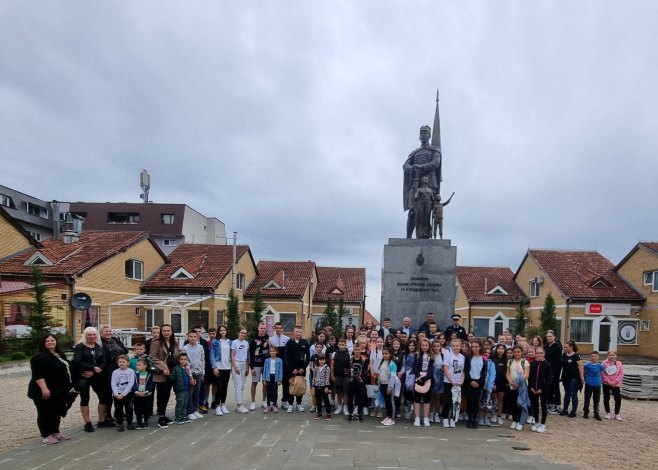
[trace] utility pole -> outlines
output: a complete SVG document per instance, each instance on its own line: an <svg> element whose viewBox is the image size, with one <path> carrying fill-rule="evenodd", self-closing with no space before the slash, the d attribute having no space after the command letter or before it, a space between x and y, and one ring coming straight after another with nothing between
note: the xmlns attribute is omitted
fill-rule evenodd
<svg viewBox="0 0 658 470"><path fill-rule="evenodd" d="M233 232L233 259L231 271L231 286L234 290L235 286L235 272L237 257L237 232Z"/></svg>

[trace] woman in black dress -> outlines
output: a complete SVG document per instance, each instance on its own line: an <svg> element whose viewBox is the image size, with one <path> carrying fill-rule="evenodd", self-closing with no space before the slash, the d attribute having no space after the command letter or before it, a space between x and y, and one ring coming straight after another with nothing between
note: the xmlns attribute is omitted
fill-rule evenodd
<svg viewBox="0 0 658 470"><path fill-rule="evenodd" d="M30 363L32 375L28 388L28 397L33 400L37 410L37 424L44 443L50 445L55 444L62 440L67 440L71 438L60 432L60 425L61 417L65 415L68 408L72 387L69 363L59 347L57 339L52 334L48 334L41 341L39 345L39 351L31 358Z"/></svg>

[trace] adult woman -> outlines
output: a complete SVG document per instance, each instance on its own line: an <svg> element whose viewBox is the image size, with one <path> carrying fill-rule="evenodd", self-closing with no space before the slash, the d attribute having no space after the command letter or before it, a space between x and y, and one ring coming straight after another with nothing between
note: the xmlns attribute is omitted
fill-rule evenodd
<svg viewBox="0 0 658 470"><path fill-rule="evenodd" d="M374 329L374 324L372 320L367 320L364 325L369 333L371 331Z"/></svg>
<svg viewBox="0 0 658 470"><path fill-rule="evenodd" d="M171 372L176 365L176 358L180 352L178 344L174 336L172 327L168 324L161 325L160 338L152 343L149 353L151 357L153 364L160 372L153 375L153 380L156 384L157 398L158 427L163 428L167 428L171 420L166 417L166 409L170 397L173 384L169 377Z"/></svg>
<svg viewBox="0 0 658 470"><path fill-rule="evenodd" d="M370 340L368 344L368 353L372 352L373 350L377 348L377 340L379 337L378 332L375 330L371 330L369 334L369 338ZM383 340L382 342L382 348L383 346Z"/></svg>
<svg viewBox="0 0 658 470"><path fill-rule="evenodd" d="M56 337L49 333L40 341L38 352L30 360L32 375L28 388L27 396L33 400L37 411L37 424L44 443L49 445L54 444L62 440L67 440L71 438L60 432L60 419L67 412L72 384L70 378L70 366L65 356L60 349Z"/></svg>
<svg viewBox="0 0 658 470"><path fill-rule="evenodd" d="M550 364L552 371L552 381L547 398L548 412L554 414L559 413L559 406L561 405L560 380L562 364L561 362L562 356L562 347L557 340L555 333L551 329L546 333L545 360Z"/></svg>
<svg viewBox="0 0 658 470"><path fill-rule="evenodd" d="M562 374L561 379L564 389L564 394L563 409L560 415L575 418L578 405L578 391L580 387L584 382L584 368L582 359L578 352L577 344L572 340L565 343L561 361L562 367ZM569 403L571 400L572 410L568 412Z"/></svg>
<svg viewBox="0 0 658 470"><path fill-rule="evenodd" d="M98 331L92 327L87 327L83 331L80 341L74 348L73 369L73 384L80 393L80 410L85 424L83 429L87 432L94 432L94 428L90 420L89 404L90 396L90 388L93 389L99 400L98 409L98 427L114 427L114 420L106 420L106 409L111 398L110 385L105 370L107 366L105 352L100 342Z"/></svg>
<svg viewBox="0 0 658 470"><path fill-rule="evenodd" d="M107 382L109 389L108 393L112 396L111 387L111 378L113 371L118 368L117 360L120 355L128 355L128 350L119 339L112 336L113 331L111 325L105 325L101 327L100 334L101 342L105 352L107 367L104 369L107 377ZM110 400L106 409L106 421L112 421L111 406L112 408L112 400Z"/></svg>

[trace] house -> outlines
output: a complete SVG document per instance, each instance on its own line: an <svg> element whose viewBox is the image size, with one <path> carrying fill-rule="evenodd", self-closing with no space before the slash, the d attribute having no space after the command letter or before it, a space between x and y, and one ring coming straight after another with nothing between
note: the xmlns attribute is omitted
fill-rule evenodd
<svg viewBox="0 0 658 470"><path fill-rule="evenodd" d="M625 317L622 325L619 329L620 342L624 344L637 345L633 348L619 347L624 350L628 349L633 354L658 358L658 340L655 339L658 326L658 242L640 242L615 266L614 271L637 290L645 299L644 305L639 309L633 309L630 318Z"/></svg>
<svg viewBox="0 0 658 470"><path fill-rule="evenodd" d="M364 323L366 274L365 268L335 267L317 266L318 283L313 298L312 312L313 330L318 330L329 300L337 308L341 299L347 311L347 316L343 318L343 325L354 325L357 329Z"/></svg>
<svg viewBox="0 0 658 470"><path fill-rule="evenodd" d="M256 265L249 247L245 245L184 244L177 247L169 256L169 263L165 264L144 283L142 295L120 303L142 309L144 315L142 327L148 331L153 325L171 324L175 333L185 333L195 326L207 331L209 327L216 327L225 323L226 305L230 289L234 287L243 312L246 286L253 281L257 274Z"/></svg>
<svg viewBox="0 0 658 470"><path fill-rule="evenodd" d="M19 222L15 219L4 209L0 206L0 260L23 250L33 247L38 247L39 243L27 232Z"/></svg>
<svg viewBox="0 0 658 470"><path fill-rule="evenodd" d="M514 281L514 273L509 267L486 267L458 266L456 271L457 283L455 306L455 311L462 316L462 323L464 327L478 337L494 336L496 338L507 328L515 329L516 323L517 307L524 294ZM439 325L442 330L449 325Z"/></svg>
<svg viewBox="0 0 658 470"><path fill-rule="evenodd" d="M539 323L539 316L548 293L554 297L556 305L556 314L559 325L557 334L562 342L572 339L579 344L580 351L586 353L592 350L603 352L613 349L618 349L620 354L638 354L637 337L632 341L625 339L625 332L629 325L637 326L637 312L641 311L644 297L618 273L612 263L596 251L576 250L551 250L529 249L514 276L514 280L528 299L529 316L534 325Z"/></svg>
<svg viewBox="0 0 658 470"><path fill-rule="evenodd" d="M0 260L0 274L4 286L10 281L14 287L7 289L3 288L0 297L6 324L16 324L20 321L25 321L26 312L20 303L33 301L29 288L30 271L34 266L39 267L48 286L47 298L53 309L51 314L55 319L55 324L76 337L85 326L97 326L112 322L114 327L136 327L139 323L134 308L111 308L114 302L140 294L142 282L158 269L168 260L146 232L87 231L77 235L70 232L56 239L45 240ZM82 292L88 294L92 300L91 308L84 310L73 310L70 305L72 295Z"/></svg>
<svg viewBox="0 0 658 470"><path fill-rule="evenodd" d="M54 229L54 218L51 203L17 191L5 186L0 185L0 207L30 235L37 242L53 237Z"/></svg>

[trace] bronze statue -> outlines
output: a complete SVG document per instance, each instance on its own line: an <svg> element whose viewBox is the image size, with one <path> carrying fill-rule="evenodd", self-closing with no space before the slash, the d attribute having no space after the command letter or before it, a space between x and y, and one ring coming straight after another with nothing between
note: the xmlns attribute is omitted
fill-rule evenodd
<svg viewBox="0 0 658 470"><path fill-rule="evenodd" d="M441 203L441 197L438 193L435 197L434 206L432 211L433 221L433 238L436 239L437 233L437 228L438 228L440 239L443 239L443 207L449 204L451 200L455 193L453 192L449 198L445 203Z"/></svg>
<svg viewBox="0 0 658 470"><path fill-rule="evenodd" d="M408 211L407 228L407 238L411 238L415 228L417 228L416 217L417 217L416 202L416 190L420 187L421 179L426 176L428 180L428 187L434 195L439 192L441 177L441 151L439 147L430 145L431 128L423 125L420 129L420 136L421 146L410 153L403 166L404 175L403 198L404 211ZM420 234L416 233L417 238L431 238L431 229L428 229L427 233ZM427 223L429 227L429 216L431 209L428 212Z"/></svg>
<svg viewBox="0 0 658 470"><path fill-rule="evenodd" d="M429 239L432 235L432 231L431 218L434 201L435 200L434 193L428 186L428 177L423 175L419 188L415 191L414 202L415 200L416 222L415 228L417 239Z"/></svg>

